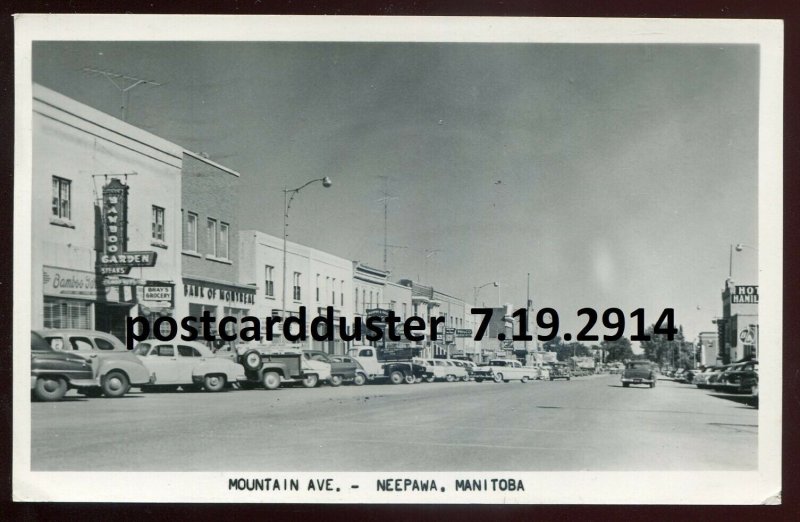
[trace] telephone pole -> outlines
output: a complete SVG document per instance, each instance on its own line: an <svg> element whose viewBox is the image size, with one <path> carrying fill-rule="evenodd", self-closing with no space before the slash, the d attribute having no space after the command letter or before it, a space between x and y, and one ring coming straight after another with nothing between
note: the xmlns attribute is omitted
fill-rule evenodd
<svg viewBox="0 0 800 522"><path fill-rule="evenodd" d="M384 196L377 201L384 203L384 238L383 245L384 243L383 256L383 270L387 271L387 253L389 245L388 244L388 204L390 200L395 200L399 198L388 193L388 182L389 176L377 176L384 180L384 188L382 194Z"/></svg>

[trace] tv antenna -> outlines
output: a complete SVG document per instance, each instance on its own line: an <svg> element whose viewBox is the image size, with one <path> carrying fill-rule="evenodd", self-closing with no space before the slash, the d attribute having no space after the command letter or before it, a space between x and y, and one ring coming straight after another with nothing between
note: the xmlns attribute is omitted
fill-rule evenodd
<svg viewBox="0 0 800 522"><path fill-rule="evenodd" d="M384 180L384 188L382 193L383 197L377 200L384 203L384 234L383 265L383 270L387 270L387 253L389 245L388 244L388 204L390 200L396 200L400 198L392 195L388 192L388 182L389 176L377 176Z"/></svg>
<svg viewBox="0 0 800 522"><path fill-rule="evenodd" d="M109 80L117 89L121 94L121 104L120 108L122 121L127 121L130 97L129 92L136 87L142 85L162 86L164 84L149 80L130 76L105 70L96 69L84 66L83 71L89 73L103 76Z"/></svg>

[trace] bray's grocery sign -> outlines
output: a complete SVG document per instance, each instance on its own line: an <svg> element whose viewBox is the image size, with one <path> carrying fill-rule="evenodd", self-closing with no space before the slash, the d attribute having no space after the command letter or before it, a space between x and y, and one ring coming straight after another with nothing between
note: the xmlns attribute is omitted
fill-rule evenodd
<svg viewBox="0 0 800 522"><path fill-rule="evenodd" d="M116 178L112 178L103 188L102 195L102 249L98 257L98 269L101 275L127 275L132 267L155 267L157 253L150 251L141 251L131 252L127 251L127 235L128 193L129 187Z"/></svg>

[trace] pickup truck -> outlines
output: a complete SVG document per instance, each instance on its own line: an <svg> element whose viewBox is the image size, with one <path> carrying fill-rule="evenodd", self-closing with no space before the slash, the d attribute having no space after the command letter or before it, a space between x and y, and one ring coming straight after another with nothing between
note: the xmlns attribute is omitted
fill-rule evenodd
<svg viewBox="0 0 800 522"><path fill-rule="evenodd" d="M654 388L656 384L656 375L652 363L648 361L634 361L627 363L621 377L622 387L628 387L632 384L647 384L650 388Z"/></svg>
<svg viewBox="0 0 800 522"><path fill-rule="evenodd" d="M277 389L282 383L301 382L305 388L314 388L322 381L331 381L331 369L330 364L318 361L305 359L301 350L293 346L264 347L266 346L239 345L236 349L219 350L214 355L230 358L244 367L247 380L239 383L241 387L247 389L260 385L269 390Z"/></svg>
<svg viewBox="0 0 800 522"><path fill-rule="evenodd" d="M432 378L432 373L428 372L425 367L412 362L412 358L419 353L419 349L411 348L406 348L391 350L387 350L372 346L355 346L348 351L348 355L357 361L365 371L370 382L388 380L393 384L400 384L404 382L410 384Z"/></svg>
<svg viewBox="0 0 800 522"><path fill-rule="evenodd" d="M473 376L476 382L481 382L485 380L493 380L496 382L504 382L508 383L512 380L519 380L524 383L538 376L538 372L533 368L523 366L519 361L511 359L491 359L488 364L476 367L473 371Z"/></svg>

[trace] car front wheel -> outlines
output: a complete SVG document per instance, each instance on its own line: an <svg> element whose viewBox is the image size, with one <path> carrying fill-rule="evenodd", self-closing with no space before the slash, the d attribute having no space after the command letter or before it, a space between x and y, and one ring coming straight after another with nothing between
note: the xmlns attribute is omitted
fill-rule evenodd
<svg viewBox="0 0 800 522"><path fill-rule="evenodd" d="M355 375L354 379L353 384L357 386L361 386L365 384L367 379L366 378L363 374L359 373Z"/></svg>
<svg viewBox="0 0 800 522"><path fill-rule="evenodd" d="M215 374L216 375L209 375L205 376L204 381L204 386L207 391L212 392L218 392L223 390L226 384L226 380L224 376Z"/></svg>
<svg viewBox="0 0 800 522"><path fill-rule="evenodd" d="M106 397L113 398L122 397L128 392L130 385L127 376L123 373L119 371L113 371L106 374L101 385L103 393Z"/></svg>
<svg viewBox="0 0 800 522"><path fill-rule="evenodd" d="M44 401L56 401L62 399L67 391L67 383L63 378L57 377L44 376L37 379L35 386L34 394L37 399Z"/></svg>
<svg viewBox="0 0 800 522"><path fill-rule="evenodd" d="M523 378L522 376L521 382L523 383L527 383L529 381L529 377L528 376L524 376Z"/></svg>
<svg viewBox="0 0 800 522"><path fill-rule="evenodd" d="M494 381L497 383L499 383L503 381L503 377L502 373L498 373L494 375Z"/></svg>
<svg viewBox="0 0 800 522"><path fill-rule="evenodd" d="M319 379L316 374L309 374L304 377L302 381L302 385L307 388L313 388L317 386Z"/></svg>
<svg viewBox="0 0 800 522"><path fill-rule="evenodd" d="M406 376L405 374L404 380L406 384L414 384L416 381L416 377L412 374L407 374Z"/></svg>

